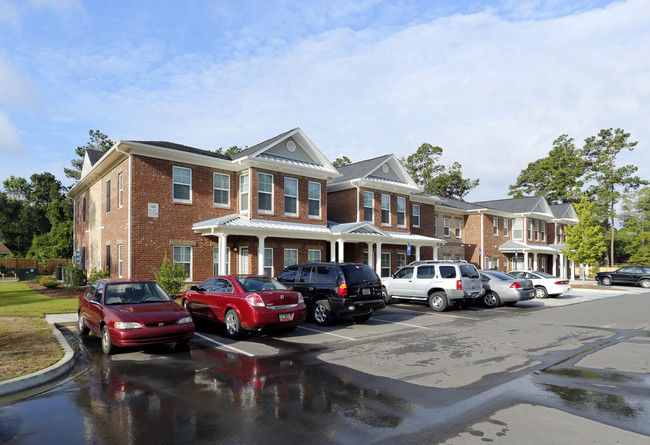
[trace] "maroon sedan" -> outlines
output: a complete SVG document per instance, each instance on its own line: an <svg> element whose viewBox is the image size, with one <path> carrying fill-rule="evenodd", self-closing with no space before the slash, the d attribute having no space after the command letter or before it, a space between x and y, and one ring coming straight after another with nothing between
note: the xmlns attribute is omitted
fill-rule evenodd
<svg viewBox="0 0 650 445"><path fill-rule="evenodd" d="M81 335L85 335L92 331L101 336L102 349L105 354L112 354L116 347L130 347L172 342L185 346L194 335L194 325L190 314L171 299L156 282L143 280L96 280L80 298L78 313L78 330Z"/></svg>
<svg viewBox="0 0 650 445"><path fill-rule="evenodd" d="M271 328L291 330L306 319L306 307L302 296L299 292L293 291L274 279L266 276L214 276L184 293L182 297L182 305L194 316L225 323L228 336L235 338L240 337L245 331Z"/></svg>

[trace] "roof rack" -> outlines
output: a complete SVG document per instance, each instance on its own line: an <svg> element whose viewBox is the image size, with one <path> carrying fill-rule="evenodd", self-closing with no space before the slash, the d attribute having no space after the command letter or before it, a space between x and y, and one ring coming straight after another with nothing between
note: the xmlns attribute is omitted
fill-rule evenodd
<svg viewBox="0 0 650 445"><path fill-rule="evenodd" d="M450 264L463 263L467 263L467 261L465 260L420 260L418 261L414 261L409 264L409 266L415 266L425 264L432 264L443 263Z"/></svg>

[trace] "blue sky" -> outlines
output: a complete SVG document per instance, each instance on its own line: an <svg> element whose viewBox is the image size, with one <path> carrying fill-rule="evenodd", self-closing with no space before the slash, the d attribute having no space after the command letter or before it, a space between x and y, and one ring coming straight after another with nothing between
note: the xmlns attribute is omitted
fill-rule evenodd
<svg viewBox="0 0 650 445"><path fill-rule="evenodd" d="M607 1L520 0L447 2L443 1L162 1L0 0L0 182L12 175L26 177L34 173L53 172L67 187L73 183L62 173L74 157L75 148L88 142L88 130L101 130L113 140L166 140L206 149L251 145L299 126L331 161L344 154L355 161L390 153L407 157L424 142L443 147L443 164L461 163L464 174L482 183L467 199L476 201L507 197L508 188L527 164L548 154L554 140L563 133L575 138L577 146L603 128L624 128L639 143L635 151L622 154L621 162L639 165L639 175L650 180L647 149L650 139L650 4L647 0Z"/></svg>

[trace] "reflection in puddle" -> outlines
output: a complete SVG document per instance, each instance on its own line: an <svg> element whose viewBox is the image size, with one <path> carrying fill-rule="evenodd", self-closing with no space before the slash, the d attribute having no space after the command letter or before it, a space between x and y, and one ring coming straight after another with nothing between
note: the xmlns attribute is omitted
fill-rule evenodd
<svg viewBox="0 0 650 445"><path fill-rule="evenodd" d="M566 368L554 369L547 368L539 371L540 373L565 377L595 380L601 380L620 383L641 383L645 380L641 378L620 373L586 369L570 369Z"/></svg>

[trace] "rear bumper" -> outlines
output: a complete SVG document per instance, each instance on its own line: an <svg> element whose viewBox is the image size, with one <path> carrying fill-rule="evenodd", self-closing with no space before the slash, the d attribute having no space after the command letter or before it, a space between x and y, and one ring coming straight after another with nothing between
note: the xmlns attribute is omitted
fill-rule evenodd
<svg viewBox="0 0 650 445"><path fill-rule="evenodd" d="M535 298L535 288L531 289L514 289L509 292L498 293L502 302L511 302L524 301L531 300Z"/></svg>
<svg viewBox="0 0 650 445"><path fill-rule="evenodd" d="M363 315L368 314L385 307L385 300L382 298L379 299L367 300L355 300L345 299L341 301L330 301L330 307L333 313L340 316L345 315Z"/></svg>
<svg viewBox="0 0 650 445"><path fill-rule="evenodd" d="M307 313L306 306L301 304L301 307L287 310L272 310L264 308L256 308L252 312L250 318L240 320L242 327L248 330L254 330L264 328L274 328L293 327L305 321Z"/></svg>

